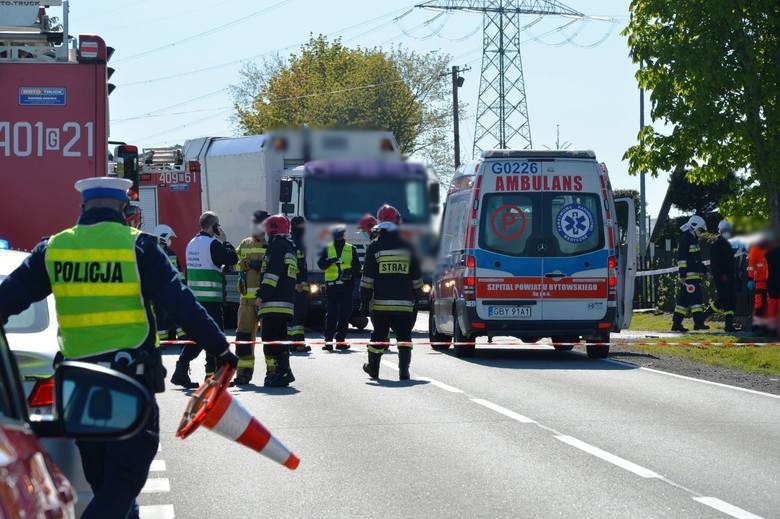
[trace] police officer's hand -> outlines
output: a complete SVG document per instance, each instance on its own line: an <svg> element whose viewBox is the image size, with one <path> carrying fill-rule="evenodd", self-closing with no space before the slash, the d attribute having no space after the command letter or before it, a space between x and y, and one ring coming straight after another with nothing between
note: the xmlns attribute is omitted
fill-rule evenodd
<svg viewBox="0 0 780 519"><path fill-rule="evenodd" d="M238 362L238 357L230 351L229 347L219 357L219 359L222 363L227 364L236 369Z"/></svg>
<svg viewBox="0 0 780 519"><path fill-rule="evenodd" d="M748 290L752 291L755 290L755 282L752 280L748 280L747 285Z"/></svg>
<svg viewBox="0 0 780 519"><path fill-rule="evenodd" d="M256 259L252 260L251 259L248 263L250 269L254 270L259 271L262 269L262 260Z"/></svg>

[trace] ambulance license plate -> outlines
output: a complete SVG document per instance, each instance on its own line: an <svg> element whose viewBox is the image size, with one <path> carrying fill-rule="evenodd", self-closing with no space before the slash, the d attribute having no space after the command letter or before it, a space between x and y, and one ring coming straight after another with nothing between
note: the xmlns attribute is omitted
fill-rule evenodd
<svg viewBox="0 0 780 519"><path fill-rule="evenodd" d="M531 306L488 306L488 316L492 318L516 318L523 319L531 317Z"/></svg>

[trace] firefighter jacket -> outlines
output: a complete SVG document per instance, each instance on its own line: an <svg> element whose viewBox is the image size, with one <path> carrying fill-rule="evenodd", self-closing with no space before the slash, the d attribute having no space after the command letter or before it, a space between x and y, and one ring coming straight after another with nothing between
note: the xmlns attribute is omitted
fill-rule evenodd
<svg viewBox="0 0 780 519"><path fill-rule="evenodd" d="M257 292L257 297L261 299L259 314L261 317L270 316L292 318L294 314L295 287L298 277L298 263L295 253L295 248L292 242L284 236L274 236L267 246L267 251L263 259L260 287Z"/></svg>
<svg viewBox="0 0 780 519"><path fill-rule="evenodd" d="M189 336L205 345L208 353L218 356L227 351L228 346L224 336L190 291L184 286L158 244L157 238L128 227L119 213L105 208L97 208L84 211L75 226L39 243L25 261L0 284L0 323L53 293L58 312L61 352L66 359L76 359L92 362L109 362L125 353L145 368L141 374L131 362L132 372L126 373L139 379L154 391L162 391L162 365L156 352L157 332L152 304L163 309L183 327Z"/></svg>
<svg viewBox="0 0 780 519"><path fill-rule="evenodd" d="M235 267L236 272L239 274L238 289L241 299L254 300L256 292L260 286L261 271L263 259L266 253L267 244L264 238L256 239L253 235L242 240L239 244L236 250L238 257L238 262Z"/></svg>
<svg viewBox="0 0 780 519"><path fill-rule="evenodd" d="M413 313L417 292L424 286L418 259L410 243L400 237L398 231L381 231L376 241L370 243L366 251L363 276L361 282L361 294L364 305L373 298L370 304L372 313Z"/></svg>
<svg viewBox="0 0 780 519"><path fill-rule="evenodd" d="M168 258L171 265L179 274L180 279L184 280L184 275L183 275L178 257L175 252L171 248L166 245L161 245L164 252Z"/></svg>
<svg viewBox="0 0 780 519"><path fill-rule="evenodd" d="M768 244L762 242L752 245L749 250L748 257L747 275L749 279L753 280L756 284L757 288L765 289L769 274L768 264L765 256L769 249Z"/></svg>
<svg viewBox="0 0 780 519"><path fill-rule="evenodd" d="M701 250L698 237L693 233L689 231L684 231L680 239L677 258L677 265L679 272L680 279L687 281L701 280L706 270L701 258Z"/></svg>
<svg viewBox="0 0 780 519"><path fill-rule="evenodd" d="M297 292L309 292L307 257L307 253L302 237L293 237L293 244L295 248L295 253L297 261L298 273L296 288Z"/></svg>
<svg viewBox="0 0 780 519"><path fill-rule="evenodd" d="M710 248L710 268L713 278L721 282L733 282L736 276L736 262L733 250L729 242L720 235Z"/></svg>

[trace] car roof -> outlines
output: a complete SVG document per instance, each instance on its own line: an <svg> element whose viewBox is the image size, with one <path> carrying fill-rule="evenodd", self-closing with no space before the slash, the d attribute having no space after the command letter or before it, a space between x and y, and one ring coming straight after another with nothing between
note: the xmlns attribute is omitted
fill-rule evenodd
<svg viewBox="0 0 780 519"><path fill-rule="evenodd" d="M481 155L483 159L529 158L546 158L553 159L557 158L574 159L588 159L595 160L596 157L594 152L590 150L520 150L499 149L495 150L489 150L483 151Z"/></svg>
<svg viewBox="0 0 780 519"><path fill-rule="evenodd" d="M0 275L8 275L20 265L29 254L28 252L12 250L0 250Z"/></svg>

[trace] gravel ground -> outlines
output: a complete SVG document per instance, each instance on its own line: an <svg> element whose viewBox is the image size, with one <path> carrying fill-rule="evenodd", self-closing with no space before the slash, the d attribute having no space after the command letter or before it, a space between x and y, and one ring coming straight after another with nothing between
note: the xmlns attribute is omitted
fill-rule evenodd
<svg viewBox="0 0 780 519"><path fill-rule="evenodd" d="M672 356L659 356L642 351L638 348L625 343L618 345L611 345L609 357L614 360L632 363L641 366L683 375L775 394L780 394L780 377L746 372L735 369L703 364Z"/></svg>

